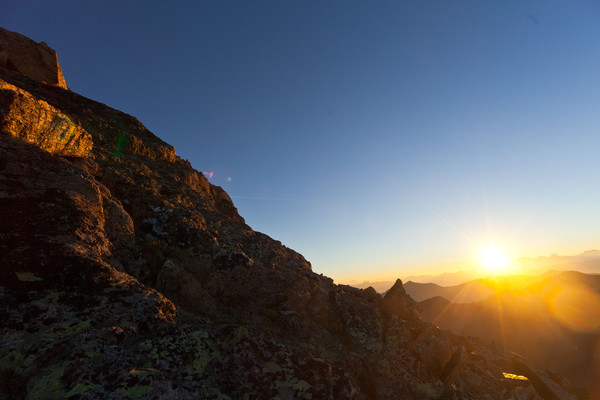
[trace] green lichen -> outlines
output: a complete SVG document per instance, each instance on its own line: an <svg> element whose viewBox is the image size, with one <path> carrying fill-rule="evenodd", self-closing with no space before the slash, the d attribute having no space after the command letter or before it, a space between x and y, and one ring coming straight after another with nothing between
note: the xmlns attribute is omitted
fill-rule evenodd
<svg viewBox="0 0 600 400"><path fill-rule="evenodd" d="M15 273L17 277L20 281L27 282L35 282L42 281L42 279L31 272L25 271L15 271Z"/></svg>
<svg viewBox="0 0 600 400"><path fill-rule="evenodd" d="M234 339L237 341L241 339L247 338L249 336L249 332L247 328L242 326L240 326L235 330L234 335Z"/></svg>
<svg viewBox="0 0 600 400"><path fill-rule="evenodd" d="M285 369L273 361L269 361L263 365L263 373L274 374L278 374L277 376L285 379L277 379L274 383L276 388L280 388L285 387L293 390L296 394L295 398L312 399L312 394L306 392L313 386L306 381L299 379L294 376L294 371L289 369Z"/></svg>
<svg viewBox="0 0 600 400"><path fill-rule="evenodd" d="M191 364L191 369L195 372L200 374L204 372L209 362L211 361L212 357L208 354L201 352L197 352L195 357Z"/></svg>
<svg viewBox="0 0 600 400"><path fill-rule="evenodd" d="M300 380L296 378L292 378L292 379L287 381L283 381L277 380L275 383L276 387L287 387L292 389L298 392L303 392L309 389L310 389L311 385L307 382L303 380Z"/></svg>
<svg viewBox="0 0 600 400"><path fill-rule="evenodd" d="M151 392L152 391L152 387L151 386L143 385L137 385L122 390L123 395L124 395L128 398L135 399L139 398Z"/></svg>
<svg viewBox="0 0 600 400"><path fill-rule="evenodd" d="M154 347L152 343L152 340L149 339L139 344L142 349L149 351Z"/></svg>
<svg viewBox="0 0 600 400"><path fill-rule="evenodd" d="M269 361L264 365L263 370L263 372L266 373L278 373L282 371L283 370L279 365L274 362L270 361Z"/></svg>
<svg viewBox="0 0 600 400"><path fill-rule="evenodd" d="M31 304L38 306L46 306L49 304L58 305L60 297L64 294L61 292L50 291L50 292L40 299L31 302Z"/></svg>
<svg viewBox="0 0 600 400"><path fill-rule="evenodd" d="M74 326L70 329L70 332L77 333L90 328L91 326L91 320L88 319L80 322Z"/></svg>
<svg viewBox="0 0 600 400"><path fill-rule="evenodd" d="M4 371L11 370L16 367L22 364L24 357L22 353L18 350L10 350L0 358L0 371Z"/></svg>
<svg viewBox="0 0 600 400"><path fill-rule="evenodd" d="M42 399L46 400L57 399L61 399L65 398L65 393L63 385L60 380L64 373L65 365L63 364L49 369L49 372L37 379L27 397L27 400L33 400Z"/></svg>
<svg viewBox="0 0 600 400"><path fill-rule="evenodd" d="M206 339L210 336L209 335L207 332L201 330L197 330L189 334L190 338L194 339L198 341Z"/></svg>
<svg viewBox="0 0 600 400"><path fill-rule="evenodd" d="M97 384L91 383L79 383L69 391L66 393L65 397L68 398L72 396L81 395L83 395L90 392L91 391L95 391L102 388L102 386Z"/></svg>
<svg viewBox="0 0 600 400"><path fill-rule="evenodd" d="M441 393L436 389L432 387L431 383L421 383L417 384L417 391L426 395L428 398L433 399L438 399L441 397Z"/></svg>

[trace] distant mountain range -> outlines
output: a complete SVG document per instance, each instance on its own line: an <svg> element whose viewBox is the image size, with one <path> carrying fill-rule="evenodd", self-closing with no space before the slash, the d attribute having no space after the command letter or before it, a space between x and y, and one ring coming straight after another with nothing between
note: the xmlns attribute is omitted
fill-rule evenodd
<svg viewBox="0 0 600 400"><path fill-rule="evenodd" d="M437 275L412 275L404 278L403 281L407 282L411 281L425 283L434 283L443 286L449 286L461 284L476 278L472 272L466 271L457 271L459 272L444 273ZM383 281L353 281L347 282L349 285L360 288L367 288L370 286L380 293L384 293L394 285L395 281L393 280L387 280Z"/></svg>
<svg viewBox="0 0 600 400"><path fill-rule="evenodd" d="M415 299L420 298L421 318L455 334L477 337L489 343L495 342L514 352L526 357L536 365L552 370L566 377L576 384L589 386L594 398L600 398L600 310L600 276L569 271L549 273L540 276L508 278L498 282L495 290L488 280L476 280L454 287L442 287L437 285L408 282L405 286L407 292ZM463 300L484 296L489 289L493 292L486 298L466 304ZM436 296L426 299L422 298L428 295Z"/></svg>
<svg viewBox="0 0 600 400"><path fill-rule="evenodd" d="M415 300L419 302L425 300L435 297L441 297L453 303L469 303L486 299L493 295L497 295L502 293L517 292L524 290L529 286L546 278L561 273L556 271L549 271L543 275L518 275L500 276L485 278L475 279L459 285L445 287L432 283L419 283L410 281L404 284L407 293Z"/></svg>
<svg viewBox="0 0 600 400"><path fill-rule="evenodd" d="M548 271L552 272L572 270L590 274L600 274L600 250L589 250L582 253L571 256L562 256L554 254L550 256L530 257L523 257L516 260L517 266L525 273L540 275ZM435 275L412 275L406 276L403 280L404 282L421 283L430 283L445 287L456 286L460 286L467 282L477 279L486 278L486 276L472 271L463 270L455 272L447 272ZM364 288L373 287L378 293L384 293L393 286L396 280L386 280L382 281L357 281L343 282L355 287ZM420 301L416 297L415 300ZM454 296L448 299L451 300Z"/></svg>
<svg viewBox="0 0 600 400"><path fill-rule="evenodd" d="M589 250L577 255L569 256L562 256L554 254L547 257L542 256L538 257L524 257L517 260L518 265L525 271L529 271L540 274L549 270L556 270L560 271L569 270L577 271L589 274L600 274L600 250Z"/></svg>
<svg viewBox="0 0 600 400"><path fill-rule="evenodd" d="M483 279L477 279L455 286L445 287L432 283L419 283L411 281L407 282L404 286L407 293L416 301L422 301L434 297L442 297L454 303L468 303L485 299L492 295L494 291L489 282Z"/></svg>

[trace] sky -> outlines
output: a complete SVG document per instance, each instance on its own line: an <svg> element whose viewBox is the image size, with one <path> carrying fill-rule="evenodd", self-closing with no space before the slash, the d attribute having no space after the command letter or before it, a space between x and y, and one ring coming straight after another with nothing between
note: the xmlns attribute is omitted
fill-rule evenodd
<svg viewBox="0 0 600 400"><path fill-rule="evenodd" d="M341 282L364 279L374 280L477 267L478 249L493 243L513 257L575 254L600 247L600 50L600 3L591 0L495 1L282 1L20 1L0 1L0 26L44 42L56 50L68 85L73 91L135 116L200 171L214 173L210 181L226 189L247 224L306 256L315 270Z"/></svg>

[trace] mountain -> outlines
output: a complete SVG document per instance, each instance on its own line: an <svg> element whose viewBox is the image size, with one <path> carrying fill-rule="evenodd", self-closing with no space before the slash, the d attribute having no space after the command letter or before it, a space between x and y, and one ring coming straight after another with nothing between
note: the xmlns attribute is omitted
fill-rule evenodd
<svg viewBox="0 0 600 400"><path fill-rule="evenodd" d="M493 295L498 295L502 293L520 291L535 283L559 273L554 271L548 271L544 276L527 275L489 276L491 277L472 280L459 285L446 287L437 285L432 283L417 283L410 281L405 284L405 289L410 296L417 301L422 301L434 297L442 297L453 303L469 303L486 299Z"/></svg>
<svg viewBox="0 0 600 400"><path fill-rule="evenodd" d="M455 286L471 280L478 277L475 271L457 271L455 272L447 272L435 275L412 275L405 278L405 281L411 281L421 283L434 283L441 286Z"/></svg>
<svg viewBox="0 0 600 400"><path fill-rule="evenodd" d="M589 250L580 254L572 256L562 256L554 254L548 257L523 257L516 260L516 266L527 273L536 275L548 271L552 272L569 270L573 270L591 274L600 274L600 250ZM417 283L432 283L443 287L458 286L474 279L482 279L486 276L480 272L466 271L447 272L431 275L413 275L407 276L402 280ZM379 293L383 293L393 285L394 280L387 280L385 281L351 281L347 283L360 288L374 287Z"/></svg>
<svg viewBox="0 0 600 400"><path fill-rule="evenodd" d="M374 281L376 282L364 281L360 282L356 281L349 281L348 285L359 288L364 289L369 287L373 287L378 293L384 293L388 290L394 285L394 281Z"/></svg>
<svg viewBox="0 0 600 400"><path fill-rule="evenodd" d="M525 359L474 339L446 333L419 318L416 304L407 294L399 279L383 297L372 288L362 289L334 284L332 280L315 272L302 255L247 226L227 194L176 155L175 149L150 132L136 118L71 92L57 81L41 79L35 67L28 69L12 61L0 67L0 329L0 398L7 399L385 399L492 399L523 398L566 399L582 398L577 388L551 372L531 366ZM5 39L36 47L41 45L4 30ZM3 60L18 60L3 44ZM33 54L38 50L13 47Z"/></svg>
<svg viewBox="0 0 600 400"><path fill-rule="evenodd" d="M586 386L592 390L593 399L600 397L600 387L598 378L600 374L600 355L598 346L600 342L600 276L568 271L534 278L528 287L502 290L484 300L467 304L457 304L442 297L435 297L419 302L422 318L456 334L477 337L488 343L492 341L503 344L506 349L524 356L536 366L556 371L579 385Z"/></svg>
<svg viewBox="0 0 600 400"><path fill-rule="evenodd" d="M530 271L536 271L539 273L549 270L559 270L557 271L571 270L578 271L590 274L600 274L600 250L589 250L577 255L569 256L562 256L554 254L548 257L525 257L517 259L517 263L523 270Z"/></svg>
<svg viewBox="0 0 600 400"><path fill-rule="evenodd" d="M494 293L494 289L490 282L482 279L477 279L455 286L445 287L437 285L433 283L416 283L411 281L406 282L404 286L407 293L416 301L422 301L437 296L442 297L454 303L467 303L482 300L489 297Z"/></svg>
<svg viewBox="0 0 600 400"><path fill-rule="evenodd" d="M403 279L403 281L409 281L421 283L434 283L443 286L447 286L458 285L473 279L475 273L466 271L456 271L458 272L445 273L434 275L412 275ZM394 282L393 280L388 280L384 281L351 281L347 283L355 287L362 288L367 288L371 286L379 293L384 293L393 286Z"/></svg>

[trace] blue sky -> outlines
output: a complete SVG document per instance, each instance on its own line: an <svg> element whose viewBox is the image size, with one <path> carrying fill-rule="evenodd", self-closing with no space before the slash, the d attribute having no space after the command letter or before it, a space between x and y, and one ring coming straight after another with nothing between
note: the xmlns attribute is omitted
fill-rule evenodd
<svg viewBox="0 0 600 400"><path fill-rule="evenodd" d="M0 26L47 43L56 50L70 89L138 117L150 130L169 143L199 171L214 171L212 182L225 188L250 226L273 237L303 254L316 270L339 280L376 279L472 267L479 248L493 241L514 257L574 253L600 247L600 156L600 6L595 1L200 1L196 2L120 1L1 1Z"/></svg>

